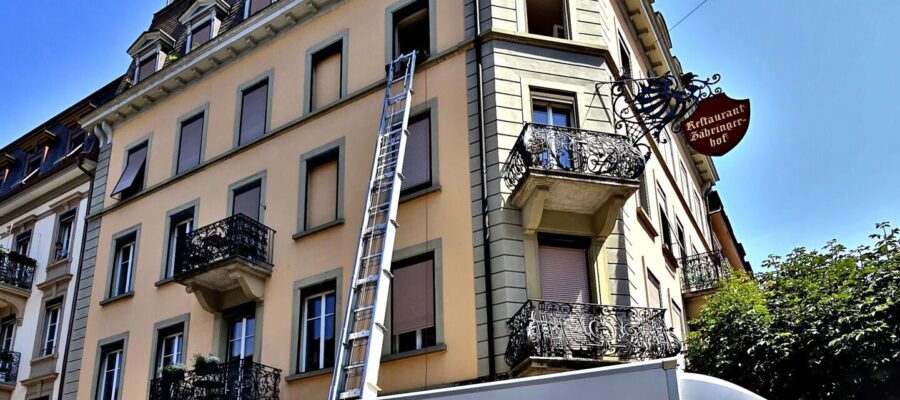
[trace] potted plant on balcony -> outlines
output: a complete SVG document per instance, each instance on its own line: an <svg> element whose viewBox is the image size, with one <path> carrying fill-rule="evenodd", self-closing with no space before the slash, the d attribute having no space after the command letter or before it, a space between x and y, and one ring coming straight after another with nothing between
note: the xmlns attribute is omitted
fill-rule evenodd
<svg viewBox="0 0 900 400"><path fill-rule="evenodd" d="M162 367L161 370L161 376L163 380L170 381L177 381L184 380L186 367L182 364L170 364Z"/></svg>
<svg viewBox="0 0 900 400"><path fill-rule="evenodd" d="M194 364L194 368L195 372L199 375L207 375L215 372L217 367L220 362L219 358L212 354L195 354L193 358Z"/></svg>

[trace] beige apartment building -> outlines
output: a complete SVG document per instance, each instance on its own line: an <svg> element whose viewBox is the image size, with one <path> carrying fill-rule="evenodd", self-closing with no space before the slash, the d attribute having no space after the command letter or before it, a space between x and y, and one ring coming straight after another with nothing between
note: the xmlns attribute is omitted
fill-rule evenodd
<svg viewBox="0 0 900 400"><path fill-rule="evenodd" d="M325 398L329 387L366 196L385 83L385 65L399 54L418 51L393 269L379 387L388 394L678 354L686 328L681 266L691 257L704 257L724 246L711 225L708 196L718 177L711 159L692 152L680 137L667 131L659 142L649 136L637 147L617 127L610 82L621 78L681 74L661 17L647 0L478 0L337 0L174 0L154 14L149 28L127 50L133 60L114 99L79 120L100 142L61 395L61 399Z"/></svg>

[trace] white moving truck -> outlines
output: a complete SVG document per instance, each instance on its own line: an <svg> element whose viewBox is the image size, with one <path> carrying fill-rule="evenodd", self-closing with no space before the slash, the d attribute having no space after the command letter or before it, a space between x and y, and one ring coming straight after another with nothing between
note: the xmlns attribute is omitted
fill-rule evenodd
<svg viewBox="0 0 900 400"><path fill-rule="evenodd" d="M428 399L473 400L502 399L528 400L607 399L640 400L764 400L763 398L743 388L717 378L685 372L677 368L677 360L672 358L575 371L457 387L379 397L384 400L423 400Z"/></svg>

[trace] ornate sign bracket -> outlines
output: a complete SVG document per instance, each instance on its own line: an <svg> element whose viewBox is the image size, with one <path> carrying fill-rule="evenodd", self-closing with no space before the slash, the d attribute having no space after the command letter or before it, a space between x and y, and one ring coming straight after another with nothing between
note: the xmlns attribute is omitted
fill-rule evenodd
<svg viewBox="0 0 900 400"><path fill-rule="evenodd" d="M682 130L678 123L694 111L701 100L722 93L722 89L714 86L720 81L720 75L716 74L707 79L699 79L696 74L690 73L683 74L680 78L668 73L663 76L639 79L634 79L626 77L612 82L600 82L595 85L595 96L602 96L601 89L609 84L615 129L625 134L635 146L640 149L648 160L650 156L649 145L640 141L648 135L660 143L660 135L667 125L672 124L672 129L676 134Z"/></svg>

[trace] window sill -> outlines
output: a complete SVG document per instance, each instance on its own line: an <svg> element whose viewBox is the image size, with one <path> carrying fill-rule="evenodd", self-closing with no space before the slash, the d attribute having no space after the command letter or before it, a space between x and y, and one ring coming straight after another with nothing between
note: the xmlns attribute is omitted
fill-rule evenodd
<svg viewBox="0 0 900 400"><path fill-rule="evenodd" d="M666 244L662 244L662 250L665 260L666 258L666 263L674 272L678 267L678 261L671 249Z"/></svg>
<svg viewBox="0 0 900 400"><path fill-rule="evenodd" d="M72 259L71 257L67 257L59 259L58 259L52 262L44 268L48 270L53 268L57 266L71 263Z"/></svg>
<svg viewBox="0 0 900 400"><path fill-rule="evenodd" d="M318 226L313 228L302 231L297 233L292 236L293 240L298 240L305 237L327 230L336 226L343 225L344 221L343 217L335 220Z"/></svg>
<svg viewBox="0 0 900 400"><path fill-rule="evenodd" d="M299 381L319 376L326 375L333 375L334 369L332 368L324 368L316 370L310 371L289 375L284 379L288 382L292 382Z"/></svg>
<svg viewBox="0 0 900 400"><path fill-rule="evenodd" d="M436 184L431 186L425 187L400 196L399 201L401 203L417 198L425 196L434 192L438 192L442 190L441 186L438 184Z"/></svg>
<svg viewBox="0 0 900 400"><path fill-rule="evenodd" d="M103 300L98 303L102 306L115 302L129 298L133 297L134 295L134 291L130 291L123 294L113 297L108 298Z"/></svg>
<svg viewBox="0 0 900 400"><path fill-rule="evenodd" d="M381 357L381 362L388 362L403 359L414 357L422 355L443 352L447 351L447 345L443 343L438 343L436 345L420 349L385 355Z"/></svg>
<svg viewBox="0 0 900 400"><path fill-rule="evenodd" d="M647 214L642 207L638 206L636 210L636 214L639 222L651 239L654 239L659 236L657 230L653 226L652 222Z"/></svg>
<svg viewBox="0 0 900 400"><path fill-rule="evenodd" d="M174 277L169 277L160 280L154 283L155 286L158 287L164 286L170 283L176 282Z"/></svg>
<svg viewBox="0 0 900 400"><path fill-rule="evenodd" d="M55 352L53 353L48 355L44 355L34 358L30 361L30 364L33 365L44 362L50 360L55 360L58 358L58 354Z"/></svg>

